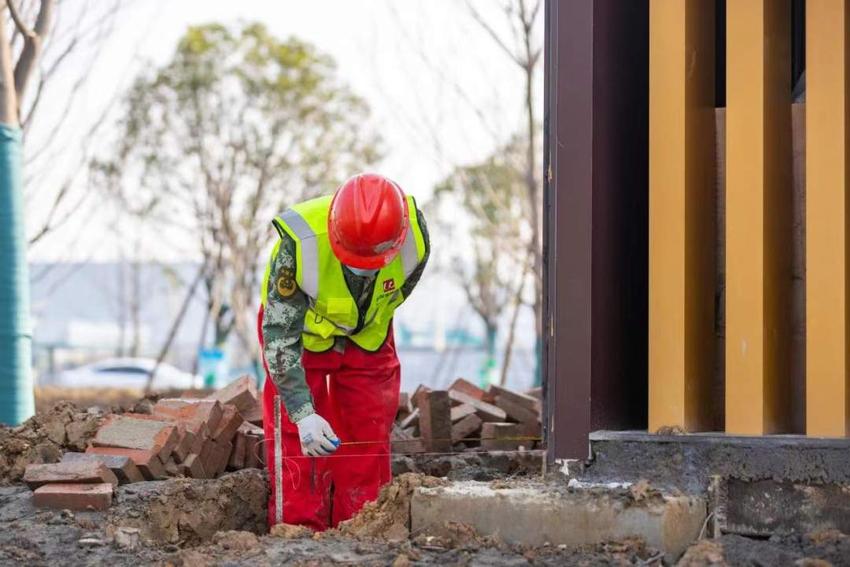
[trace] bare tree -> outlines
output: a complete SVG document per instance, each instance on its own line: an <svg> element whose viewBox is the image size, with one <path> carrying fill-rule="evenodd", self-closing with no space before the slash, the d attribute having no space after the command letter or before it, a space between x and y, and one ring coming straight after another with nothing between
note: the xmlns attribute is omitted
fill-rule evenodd
<svg viewBox="0 0 850 567"><path fill-rule="evenodd" d="M257 23L233 30L214 24L190 28L181 40L171 63L140 76L127 94L113 154L92 163L99 183L122 207L151 225L174 231L182 241L195 243L195 252L211 264L200 278L206 289L217 346L222 346L232 330L246 352L256 355L252 321L260 287L259 263L265 261L262 252L275 238L269 221L287 206L305 198L332 191L343 178L375 160L377 138L369 134L367 106L338 81L332 60L297 39L279 40Z"/></svg>
<svg viewBox="0 0 850 567"><path fill-rule="evenodd" d="M542 45L535 35L535 27L543 0L534 0L533 4L528 0L500 0L500 7L510 30L510 40L499 33L494 25L477 10L470 0L465 1L473 18L492 39L498 48L517 65L523 74L524 101L526 120L525 140L527 144L524 174L527 202L527 213L530 220L531 234L528 249L534 260L533 265L534 289L533 308L535 316L537 363L535 382L540 382L540 350L542 343L542 189L537 174L539 165L537 152L539 133L539 125L536 115L534 86L542 55Z"/></svg>

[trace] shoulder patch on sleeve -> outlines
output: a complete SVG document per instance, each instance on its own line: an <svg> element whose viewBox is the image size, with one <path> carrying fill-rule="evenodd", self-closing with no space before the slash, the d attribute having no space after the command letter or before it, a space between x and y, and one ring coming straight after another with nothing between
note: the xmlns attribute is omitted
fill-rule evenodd
<svg viewBox="0 0 850 567"><path fill-rule="evenodd" d="M281 297L291 297L297 289L294 271L290 269L284 269L280 270L280 274L276 281L275 287L278 293Z"/></svg>

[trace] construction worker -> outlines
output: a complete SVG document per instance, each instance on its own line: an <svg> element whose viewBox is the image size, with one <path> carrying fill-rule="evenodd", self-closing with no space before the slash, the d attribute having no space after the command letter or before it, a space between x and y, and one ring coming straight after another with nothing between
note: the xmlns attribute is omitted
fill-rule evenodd
<svg viewBox="0 0 850 567"><path fill-rule="evenodd" d="M263 400L265 434L270 483L269 526L280 520L321 531L355 515L367 501L375 499L381 486L390 481L390 434L398 403L401 370L394 343L392 320L394 310L408 298L427 262L430 244L424 219L411 196L406 196L396 183L377 174L360 174L346 181L333 196L320 197L291 207L272 222L280 237L273 251L264 279L258 329L266 372ZM274 465L275 397L282 399L282 478L277 478ZM276 495L282 487L282 515L276 516Z"/></svg>

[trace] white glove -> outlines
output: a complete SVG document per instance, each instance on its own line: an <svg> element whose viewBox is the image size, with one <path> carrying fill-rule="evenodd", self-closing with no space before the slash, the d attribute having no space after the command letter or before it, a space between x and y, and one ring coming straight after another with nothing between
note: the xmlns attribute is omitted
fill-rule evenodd
<svg viewBox="0 0 850 567"><path fill-rule="evenodd" d="M312 413L298 421L296 425L298 429L301 445L302 453L306 456L324 456L329 455L335 451L339 446L339 440L329 424L326 420L316 413Z"/></svg>

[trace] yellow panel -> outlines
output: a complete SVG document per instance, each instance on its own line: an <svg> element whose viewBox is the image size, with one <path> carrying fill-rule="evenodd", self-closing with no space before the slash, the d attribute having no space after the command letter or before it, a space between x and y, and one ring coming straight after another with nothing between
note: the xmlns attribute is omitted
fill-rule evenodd
<svg viewBox="0 0 850 567"><path fill-rule="evenodd" d="M806 214L807 375L806 382L806 426L808 435L827 436L845 436L847 432L848 405L847 314L847 149L847 21L848 7L845 0L819 0L807 2L806 129L806 169L807 173Z"/></svg>
<svg viewBox="0 0 850 567"><path fill-rule="evenodd" d="M731 0L727 4L726 229L726 431L737 434L763 434L789 431L791 421L790 380L791 189L790 62L790 0Z"/></svg>
<svg viewBox="0 0 850 567"><path fill-rule="evenodd" d="M714 429L721 424L713 421L708 401L714 369L714 295L716 222L715 217L714 144L714 3L700 0L652 0L650 4L650 148L649 385L649 427L652 432L662 426L681 426L693 431Z"/></svg>

